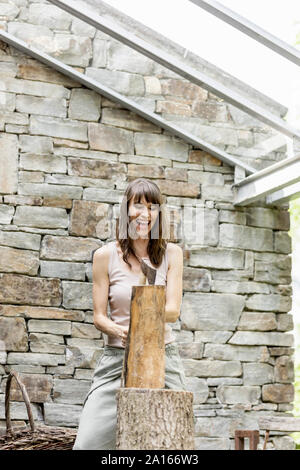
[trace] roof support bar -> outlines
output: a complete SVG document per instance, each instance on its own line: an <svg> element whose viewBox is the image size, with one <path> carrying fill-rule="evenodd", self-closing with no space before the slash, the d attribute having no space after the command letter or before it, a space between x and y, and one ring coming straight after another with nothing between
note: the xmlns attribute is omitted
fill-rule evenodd
<svg viewBox="0 0 300 470"><path fill-rule="evenodd" d="M82 5L77 5L73 0L48 0L53 4L109 35L166 67L189 80L189 81L206 89L212 92L243 111L248 113L268 125L288 136L300 139L300 131L290 125L282 119L276 116L250 101L242 95L231 90L222 84L193 68L185 64L180 60L143 40L114 23L104 18Z"/></svg>
<svg viewBox="0 0 300 470"><path fill-rule="evenodd" d="M298 155L285 159L275 164L256 172L256 173L247 177L241 181L233 184L232 186L234 193L234 205L246 205L280 190L296 183L300 181L300 153ZM265 201L268 202L272 202L272 197L271 197Z"/></svg>
<svg viewBox="0 0 300 470"><path fill-rule="evenodd" d="M232 156L215 146L211 144L175 125L170 123L156 114L146 110L135 102L127 98L110 88L102 84L98 81L79 72L69 66L47 54L31 46L29 46L23 41L4 31L0 30L0 39L11 45L26 54L27 54L77 81L87 87L113 101L121 104L127 109L132 111L162 128L181 138L186 142L191 144L197 148L201 148L222 161L231 166L239 165L240 167L244 168L247 174L253 174L256 170L239 159Z"/></svg>
<svg viewBox="0 0 300 470"><path fill-rule="evenodd" d="M292 46L273 35L267 31L218 2L214 0L189 0L193 3L242 32L289 60L299 66L300 66L300 51Z"/></svg>
<svg viewBox="0 0 300 470"><path fill-rule="evenodd" d="M282 204L300 197L300 182L298 182L275 192L271 194L266 197L266 203L269 204Z"/></svg>

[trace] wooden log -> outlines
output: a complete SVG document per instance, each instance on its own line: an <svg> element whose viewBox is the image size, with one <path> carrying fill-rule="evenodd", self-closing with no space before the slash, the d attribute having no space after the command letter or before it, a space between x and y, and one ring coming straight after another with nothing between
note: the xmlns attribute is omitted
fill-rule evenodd
<svg viewBox="0 0 300 470"><path fill-rule="evenodd" d="M148 449L194 449L194 432L193 393L182 390L165 389L165 344L164 340L165 322L165 286L156 285L132 286L130 323L124 357L121 386L116 393L117 411L116 449L135 449L139 450Z"/></svg>
<svg viewBox="0 0 300 470"><path fill-rule="evenodd" d="M117 408L117 417L116 450L130 450L194 450L193 393L179 390L158 389L121 388L116 392Z"/></svg>
<svg viewBox="0 0 300 470"><path fill-rule="evenodd" d="M165 382L165 344L164 340L165 324L165 286L161 285L150 285L146 286L132 286L130 322L125 353L123 374L125 387L146 388L164 388Z"/></svg>

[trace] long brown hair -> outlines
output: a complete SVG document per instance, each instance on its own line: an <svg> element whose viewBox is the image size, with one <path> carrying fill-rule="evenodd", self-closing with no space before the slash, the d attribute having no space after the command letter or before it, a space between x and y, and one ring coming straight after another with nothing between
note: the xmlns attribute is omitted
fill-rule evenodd
<svg viewBox="0 0 300 470"><path fill-rule="evenodd" d="M140 202L144 196L147 203L156 204L159 210L159 213L154 225L151 229L147 249L148 256L152 264L157 268L160 266L164 256L169 238L168 223L168 217L165 209L163 197L159 188L156 183L145 178L137 178L129 183L127 187L121 204L119 216L116 221L116 237L123 253L123 260L132 268L131 263L127 260L131 253L137 260L133 246L133 241L129 234L128 228L129 224L128 212L130 200L134 197L133 202ZM155 234L155 238L151 238L151 232Z"/></svg>

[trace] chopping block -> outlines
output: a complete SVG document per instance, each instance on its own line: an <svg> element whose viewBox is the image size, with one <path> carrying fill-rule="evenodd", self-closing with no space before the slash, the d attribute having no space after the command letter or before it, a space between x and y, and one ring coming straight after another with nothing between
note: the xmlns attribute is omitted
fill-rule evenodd
<svg viewBox="0 0 300 470"><path fill-rule="evenodd" d="M175 450L194 449L193 393L183 390L165 389L165 344L164 340L165 328L165 308L166 288L162 285L140 285L132 287L130 321L125 350L121 382L121 386L116 393L117 409L116 449L152 450L169 449Z"/></svg>

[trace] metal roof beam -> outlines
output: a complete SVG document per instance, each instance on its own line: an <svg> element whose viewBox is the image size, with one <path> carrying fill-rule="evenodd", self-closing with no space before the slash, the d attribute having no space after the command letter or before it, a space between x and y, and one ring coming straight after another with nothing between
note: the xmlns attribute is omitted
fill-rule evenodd
<svg viewBox="0 0 300 470"><path fill-rule="evenodd" d="M232 184L234 195L234 200L233 204L238 205L246 205L264 197L288 187L300 181L300 153L298 155L288 158L257 172L236 183ZM271 203L272 201L272 195L265 201ZM275 197L280 195L276 194L273 199L275 202Z"/></svg>
<svg viewBox="0 0 300 470"><path fill-rule="evenodd" d="M300 182L298 182L275 192L271 194L266 197L266 203L269 204L282 204L298 198L300 197Z"/></svg>
<svg viewBox="0 0 300 470"><path fill-rule="evenodd" d="M229 165L233 166L237 165L245 170L247 174L253 174L256 170L249 165L211 144L177 126L170 123L156 114L148 111L134 101L127 98L110 88L102 84L98 81L79 72L69 66L47 54L37 49L18 38L4 31L0 30L0 39L11 45L26 54L27 54L64 74L111 100L118 103L160 127L165 129L174 135L181 138L186 142L192 144L194 147L202 149Z"/></svg>
<svg viewBox="0 0 300 470"><path fill-rule="evenodd" d="M299 66L300 66L300 51L252 22L220 3L214 0L189 0L193 3L230 25L279 54L285 58Z"/></svg>
<svg viewBox="0 0 300 470"><path fill-rule="evenodd" d="M300 139L300 131L292 127L285 121L259 106L250 101L242 95L231 90L222 84L193 68L169 54L143 40L114 23L100 16L84 6L76 4L77 2L70 0L48 0L48 1L87 23L102 31L164 66L187 79L191 82L208 90L245 112L255 117L259 120L289 137L295 137Z"/></svg>

